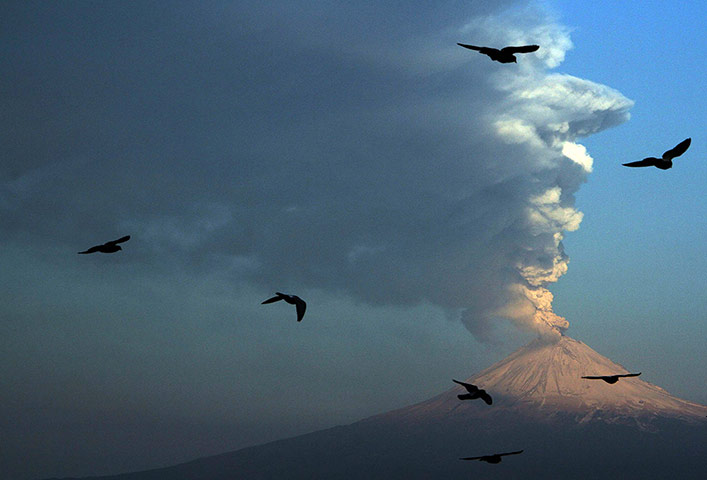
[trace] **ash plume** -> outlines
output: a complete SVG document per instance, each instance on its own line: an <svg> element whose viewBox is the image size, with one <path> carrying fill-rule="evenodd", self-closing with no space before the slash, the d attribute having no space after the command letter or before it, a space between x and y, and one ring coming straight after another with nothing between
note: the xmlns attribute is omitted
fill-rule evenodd
<svg viewBox="0 0 707 480"><path fill-rule="evenodd" d="M522 196L508 199L510 216L504 229L496 235L498 254L512 266L499 275L503 288L495 290L492 301L477 298L490 292L476 292L462 316L465 326L481 341L489 341L494 320L505 318L549 341L556 341L569 326L569 322L552 309L553 294L547 288L567 272L569 261L562 244L564 234L578 229L584 215L574 207L574 194L592 171L593 160L577 139L626 121L629 117L628 111L633 103L611 88L568 75L549 73L546 69L559 65L571 43L564 30L546 25L531 31L518 40L530 40L535 35L547 35L542 43L549 52L544 63L529 65L520 72L499 72L493 76L493 82L504 95L504 102L488 116L494 128L495 139L512 147L508 157L495 160L520 165L513 181Z"/></svg>
<svg viewBox="0 0 707 480"><path fill-rule="evenodd" d="M311 301L318 291L375 306L433 304L457 316L479 340L489 340L496 320L505 318L546 338L556 338L569 324L553 311L549 286L567 271L569 259L562 246L563 235L578 228L583 215L575 209L574 195L592 170L592 159L576 140L627 120L632 102L611 88L568 75L553 72L571 47L569 34L539 9L512 10L513 3L468 2L463 25L458 10L423 4L405 14L384 4L360 9L313 5L298 8L298 22L291 22L285 2L243 15L236 3L225 17L204 14L197 33L209 32L201 50L162 52L160 44L144 40L161 58L180 59L159 75L180 79L179 90L189 114L173 115L174 101L159 94L164 78L147 74L149 65L131 70L132 103L103 105L100 125L86 118L76 136L93 142L77 145L68 137L51 138L46 163L28 167L21 155L0 178L0 228L20 239L25 232L75 245L67 231L130 231L145 246L123 262L137 262L148 271L187 271L192 279L218 276L268 292L294 287ZM474 63L455 43L466 40L492 45L541 45L518 64ZM69 69L50 86L83 95L71 80L78 74ZM63 118L65 105L42 105L43 116ZM55 156L78 168L66 169L51 161ZM113 123L115 118L131 118L129 125ZM218 45L241 45L225 51ZM141 59L125 57L126 65ZM42 217L25 215L40 210Z"/></svg>

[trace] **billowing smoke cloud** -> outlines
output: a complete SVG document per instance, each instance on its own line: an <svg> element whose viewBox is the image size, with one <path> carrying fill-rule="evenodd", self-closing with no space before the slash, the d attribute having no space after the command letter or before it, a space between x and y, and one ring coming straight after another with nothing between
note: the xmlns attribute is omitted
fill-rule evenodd
<svg viewBox="0 0 707 480"><path fill-rule="evenodd" d="M47 118L71 118L71 130L48 128L36 139L14 141L11 168L3 173L0 194L1 224L6 234L75 246L129 232L133 235L131 259L151 269L226 270L232 280L272 290L323 290L373 304L412 305L428 301L458 315L476 337L484 341L496 319L505 318L549 338L569 327L566 320L553 312L549 286L567 271L569 259L562 247L563 234L578 229L583 215L574 208L574 195L592 169L592 159L577 139L626 121L632 102L608 87L549 70L560 65L571 44L568 33L537 9L503 10L501 4L471 3L463 13L420 6L407 15L392 7L370 5L360 10L314 4L311 15L297 11L295 23L284 4L245 12L234 6L215 15L200 12L199 22L185 23L179 13L157 19L192 42L173 42L169 52L157 37L132 32L133 44L91 60L105 69L90 69L82 61L84 43L68 44L51 58L65 59L66 68L44 83L39 63L36 91L48 97L17 115L17 126L36 124L35 111ZM521 57L518 64L502 65L455 45L457 41L493 45L539 43L541 50ZM29 169L21 158L29 151L34 159Z"/></svg>
<svg viewBox="0 0 707 480"><path fill-rule="evenodd" d="M523 157L526 167L520 180L530 187L525 196L517 203L509 229L501 235L511 242L502 248L514 269L503 278L504 289L494 293L495 300L489 305L478 301L464 312L463 319L468 329L483 341L488 335L489 319L500 317L510 319L548 339L557 338L569 325L566 319L554 313L552 306L553 295L546 286L557 281L568 269L569 258L564 252L562 241L564 233L579 229L583 214L575 209L573 195L592 170L593 160L576 140L626 120L632 103L613 89L567 75L545 73L545 67L557 66L570 42L565 35L555 41L551 38L546 45L551 52L543 66L532 65L520 75L505 72L496 77L496 82L507 95L505 100L494 113L496 140L524 148ZM533 38L532 33L524 39Z"/></svg>
<svg viewBox="0 0 707 480"><path fill-rule="evenodd" d="M493 320L504 317L551 340L567 328L569 322L552 311L552 294L547 287L567 271L569 259L561 246L564 233L578 229L583 215L574 208L574 195L592 169L592 159L576 139L626 121L632 102L610 88L567 75L547 72L560 64L571 44L565 30L551 24L528 26L523 32L504 28L504 24L487 17L471 21L456 32L456 39L488 39L491 44L539 43L543 46L537 57L523 56L519 66L499 66L458 49L453 60L446 46L439 46L429 71L441 69L438 58L451 58L447 73L429 89L430 78L418 78L433 46L421 49L426 55L398 68L409 67L398 83L400 90L414 95L397 95L388 106L347 113L332 120L337 141L326 157L297 164L308 173L293 173L296 185L309 187L271 212L284 229L287 243L259 237L265 249L247 252L263 267L253 274L266 284L285 274L291 284L305 283L318 288L336 288L372 303L412 303L425 300L450 309L462 308L464 324L481 340L487 339ZM400 45L402 58L414 58L414 53ZM312 179L321 167L327 175ZM313 130L330 131L318 123ZM297 144L307 143L307 138L299 137Z"/></svg>

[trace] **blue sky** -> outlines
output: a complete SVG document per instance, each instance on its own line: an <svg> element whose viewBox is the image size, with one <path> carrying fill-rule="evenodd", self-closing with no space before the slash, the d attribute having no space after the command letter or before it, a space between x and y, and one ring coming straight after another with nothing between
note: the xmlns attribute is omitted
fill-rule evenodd
<svg viewBox="0 0 707 480"><path fill-rule="evenodd" d="M572 319L572 333L602 353L637 368L644 365L661 376L650 381L703 403L707 400L704 389L707 327L707 284L705 247L707 236L707 204L703 201L707 175L704 163L707 149L699 134L704 131L707 103L701 87L707 71L699 53L707 46L702 30L707 6L699 3L623 2L616 4L597 3L590 8L580 2L549 2L564 24L570 27L574 48L568 55L560 70L610 85L635 101L629 122L582 140L595 160L593 173L577 195L577 207L585 214L580 230L567 236L565 246L572 260L567 275L553 287L556 310ZM620 163L658 155L687 137L694 139L687 155L671 171L638 171L615 167Z"/></svg>
<svg viewBox="0 0 707 480"><path fill-rule="evenodd" d="M445 4L304 2L251 6L249 2L174 3L148 2L63 4L7 2L0 8L0 87L7 104L0 114L4 158L0 170L0 339L0 426L13 440L0 451L0 470L14 478L111 473L165 465L347 422L425 399L449 387L450 379L475 374L539 334L551 338L568 320L568 334L682 398L706 403L707 283L704 114L704 6L635 2L587 7L583 2L450 2ZM494 45L536 41L542 48L513 65L500 65L455 45L456 41ZM694 143L669 171L624 168L621 163L660 154L688 136ZM303 323L297 324L292 306L259 304L276 290L299 294L310 304ZM133 237L117 255L76 256L76 251L129 233ZM590 174L584 157L570 158L560 153L564 144L584 144L593 160Z"/></svg>

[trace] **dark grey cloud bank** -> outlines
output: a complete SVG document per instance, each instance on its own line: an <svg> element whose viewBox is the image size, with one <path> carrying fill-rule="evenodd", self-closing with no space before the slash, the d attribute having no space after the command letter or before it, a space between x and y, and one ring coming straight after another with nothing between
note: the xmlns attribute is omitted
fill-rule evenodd
<svg viewBox="0 0 707 480"><path fill-rule="evenodd" d="M192 3L150 2L57 4L20 2L1 6L0 76L6 105L0 114L4 151L0 174L0 233L6 256L4 304L7 361L18 368L6 375L19 390L9 398L17 408L25 401L48 405L20 387L28 368L50 396L60 393L72 419L88 411L107 419L116 412L129 416L160 415L155 406L181 389L159 383L163 373L177 367L194 391L210 390L201 363L231 347L203 319L263 315L238 302L223 300L231 294L258 303L276 290L338 298L348 306L435 306L459 318L478 339L489 340L495 319L506 318L549 338L568 326L553 311L547 286L566 271L568 259L561 244L563 232L576 229L581 221L573 196L591 170L591 159L575 139L626 121L631 102L606 86L547 71L558 65L571 45L566 31L537 9L506 2L357 4L276 2L263 6L228 2ZM539 43L542 49L511 66L494 64L456 47L458 40L490 44ZM175 409L168 423L180 418L215 426L226 407L212 407L232 394L258 398L235 387ZM121 253L75 265L77 248L128 234L133 238ZM111 404L101 411L93 400L84 410L79 404L99 388L111 392ZM24 350L17 342L43 328L47 335ZM61 384L78 364L87 371L76 384ZM268 356L293 348L281 339L268 346ZM238 342L256 370L259 351ZM193 317L185 331L176 330L170 320ZM144 393L126 395L146 384L162 401ZM58 358L53 369L36 357ZM331 303L324 309L334 316L339 308ZM42 428L36 417L26 428ZM114 349L116 361L103 358Z"/></svg>
<svg viewBox="0 0 707 480"><path fill-rule="evenodd" d="M291 10L274 6L245 14L235 5L167 9L158 3L138 8L113 7L89 8L48 7L18 20L51 25L46 31L20 31L9 68L17 81L10 82L9 161L4 168L3 227L9 236L19 232L75 243L127 231L154 246L138 260L230 268L234 280L325 289L351 294L366 302L404 304L428 301L446 308L465 308L472 332L479 328L473 322L513 303L515 311L541 307L520 305L518 286L537 288L557 278L557 264L567 262L555 235L578 224L569 210L587 169L562 154L562 143L624 121L630 103L616 92L577 78L545 74L546 69L559 63L570 42L562 28L535 24L520 15L501 21L476 13L462 23L432 8L400 16L396 8L321 6ZM485 64L452 47L460 37L513 41L543 41L543 52L509 68ZM557 193L540 219L533 217L537 199L553 190Z"/></svg>

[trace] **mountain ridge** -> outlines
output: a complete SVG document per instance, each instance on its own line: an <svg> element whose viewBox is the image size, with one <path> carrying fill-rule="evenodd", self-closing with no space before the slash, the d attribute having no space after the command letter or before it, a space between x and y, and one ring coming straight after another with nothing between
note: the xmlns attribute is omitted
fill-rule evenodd
<svg viewBox="0 0 707 480"><path fill-rule="evenodd" d="M592 421L633 424L650 431L654 417L666 417L692 423L703 422L707 413L707 407L675 397L662 388L636 377L620 379L616 384L611 385L601 380L591 380L580 378L586 375L604 375L629 373L626 368L601 355L582 342L563 335L557 342L550 343L536 340L512 353L503 359L465 380L486 390L494 398L494 406L488 407L474 403L474 410L465 407L470 401L460 402L456 396L465 389L456 386L423 402L382 414L396 416L412 421L415 416L457 419L462 415L483 416L496 416L514 413L534 419L547 421L559 416L572 418L580 424Z"/></svg>
<svg viewBox="0 0 707 480"><path fill-rule="evenodd" d="M582 380L581 375L625 373L626 369L569 336L552 343L536 340L467 380L490 392L495 401L490 406L479 400L460 401L456 396L465 390L456 386L423 402L363 419L353 423L199 459L170 467L111 476L91 477L83 480L268 480L325 478L329 480L377 479L386 480L455 478L460 475L492 476L498 479L566 478L581 479L616 478L641 480L671 478L702 479L707 468L707 407L680 399L638 377L624 378L612 386L600 380ZM525 452L498 465L481 465L477 462L459 462L460 457L521 449Z"/></svg>

